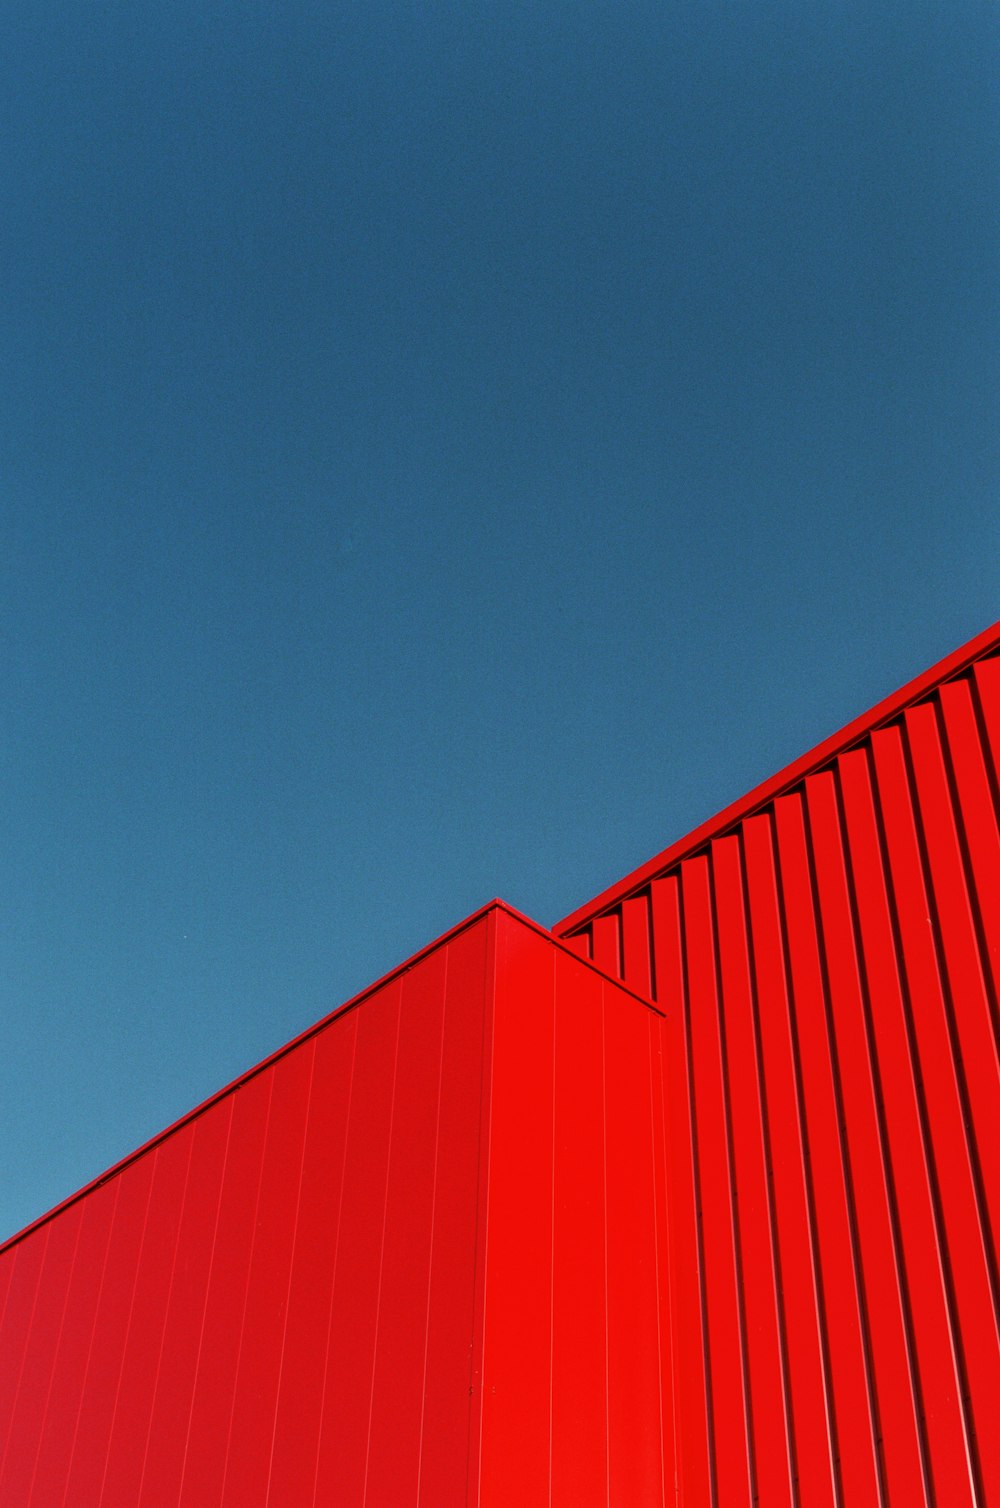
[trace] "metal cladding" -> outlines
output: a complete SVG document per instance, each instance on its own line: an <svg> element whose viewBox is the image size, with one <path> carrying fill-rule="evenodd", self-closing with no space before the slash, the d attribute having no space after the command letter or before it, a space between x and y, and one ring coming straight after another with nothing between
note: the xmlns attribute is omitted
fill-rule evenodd
<svg viewBox="0 0 1000 1508"><path fill-rule="evenodd" d="M75 1506L425 1505L436 1508L549 1500L570 1508L610 1481L625 1502L635 1482L661 1481L662 1435L657 1316L660 1300L652 1192L661 1133L651 1089L659 1013L528 922L496 902L0 1250L0 1504Z"/></svg>
<svg viewBox="0 0 1000 1508"><path fill-rule="evenodd" d="M552 935L495 901L0 1248L0 1504L20 1508L625 1508L925 1508L1000 1507L1000 1358L996 1237L1000 1204L1000 786L1000 625L567 919Z"/></svg>
<svg viewBox="0 0 1000 1508"><path fill-rule="evenodd" d="M736 1504L1000 1504L1000 1363L996 1245L1000 1204L1000 1106L997 1035L1000 976L1000 839L997 822L1000 757L1000 660L995 629L557 928L576 948L664 1004L671 1345L680 1502Z"/></svg>

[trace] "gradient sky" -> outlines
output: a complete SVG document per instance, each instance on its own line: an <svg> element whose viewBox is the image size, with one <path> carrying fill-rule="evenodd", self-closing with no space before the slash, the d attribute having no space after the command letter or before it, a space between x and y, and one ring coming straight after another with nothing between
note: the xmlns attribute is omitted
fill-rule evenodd
<svg viewBox="0 0 1000 1508"><path fill-rule="evenodd" d="M1000 25L990 3L513 1L285 0L37 0L5 10L0 58L0 595L1 615L0 1233L14 1230L495 893L549 925L998 616Z"/></svg>

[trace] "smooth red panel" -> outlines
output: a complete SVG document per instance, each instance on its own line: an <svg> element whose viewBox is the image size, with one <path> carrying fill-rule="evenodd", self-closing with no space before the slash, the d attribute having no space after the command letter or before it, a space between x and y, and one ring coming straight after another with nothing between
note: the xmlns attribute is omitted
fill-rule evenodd
<svg viewBox="0 0 1000 1508"><path fill-rule="evenodd" d="M663 1130L654 1125L652 1094L642 1094L643 1065L650 1083L652 1047L659 1044L662 1021L626 1000L610 985L602 985L606 1184L608 1416L610 1502L655 1508L667 1501L662 1435L661 1391L667 1359L661 1336L656 1208L657 1165L664 1166Z"/></svg>
<svg viewBox="0 0 1000 1508"><path fill-rule="evenodd" d="M665 1499L659 1328L660 1284L655 1196L664 1143L654 1138L650 1069L650 1021L662 1023L647 1006L516 920L498 915L485 1280L481 1504L587 1508L614 1503L660 1508ZM636 1083L646 1081L647 1095L636 1095Z"/></svg>
<svg viewBox="0 0 1000 1508"><path fill-rule="evenodd" d="M550 1096L553 1157L551 1247L552 1306L550 1400L551 1502L562 1508L604 1497L609 1479L608 1450L608 1350L607 1193L603 986L602 978L539 942L539 1013L554 1014L554 1068ZM501 1014L508 1004L501 984L496 1007Z"/></svg>
<svg viewBox="0 0 1000 1508"><path fill-rule="evenodd" d="M497 970L503 982L505 1009L494 1009L491 1065L493 1111L488 1159L488 1204L480 1502L483 1508L509 1508L509 1504L549 1504L550 1450L552 1284L554 1019L551 994L555 955L530 933L504 926L497 939ZM539 987L538 948L549 970L548 999Z"/></svg>

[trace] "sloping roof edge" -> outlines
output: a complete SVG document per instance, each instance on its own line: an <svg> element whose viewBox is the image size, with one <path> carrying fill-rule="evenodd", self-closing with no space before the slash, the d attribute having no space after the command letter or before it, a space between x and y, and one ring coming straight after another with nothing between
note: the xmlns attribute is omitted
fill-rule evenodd
<svg viewBox="0 0 1000 1508"><path fill-rule="evenodd" d="M941 684L1000 646L1000 620L992 625L726 807L552 926L555 936L568 936L639 889L794 785Z"/></svg>

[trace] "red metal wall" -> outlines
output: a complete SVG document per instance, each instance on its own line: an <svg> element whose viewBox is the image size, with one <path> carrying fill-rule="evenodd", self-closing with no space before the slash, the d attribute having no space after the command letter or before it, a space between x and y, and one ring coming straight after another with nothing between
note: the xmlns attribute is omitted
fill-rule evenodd
<svg viewBox="0 0 1000 1508"><path fill-rule="evenodd" d="M1000 1361L996 1245L1000 1202L1000 1105L997 1036L1000 981L1000 838L997 821L1000 750L1000 664L994 630L564 923L571 944L664 1005L672 1372L681 1503L894 1505L1000 1503Z"/></svg>
<svg viewBox="0 0 1000 1508"><path fill-rule="evenodd" d="M0 1250L0 1503L35 1508L196 1508L321 1505L342 1508L663 1508L1000 1505L1000 1360L996 1239L1000 1186L1000 801L1000 632L980 640L564 923L565 944L495 902Z"/></svg>
<svg viewBox="0 0 1000 1508"><path fill-rule="evenodd" d="M254 1505L454 1505L466 1503L476 1237L490 921L484 915L170 1131L144 1152L0 1251L0 1503L16 1508Z"/></svg>
<svg viewBox="0 0 1000 1508"><path fill-rule="evenodd" d="M663 1195L657 1011L497 902L0 1250L0 1503L35 1508L167 1508L309 1508L446 1508L475 1503L485 1508L596 1508L609 1500L662 1508L664 1472L659 1336Z"/></svg>
<svg viewBox="0 0 1000 1508"><path fill-rule="evenodd" d="M496 1005L492 1036L492 1111L488 1165L488 1214L485 1253L481 1483L469 1500L486 1508L663 1508L672 1476L670 1402L661 1385L667 1298L660 1254L665 1249L660 1015L535 931L502 913L498 916Z"/></svg>

